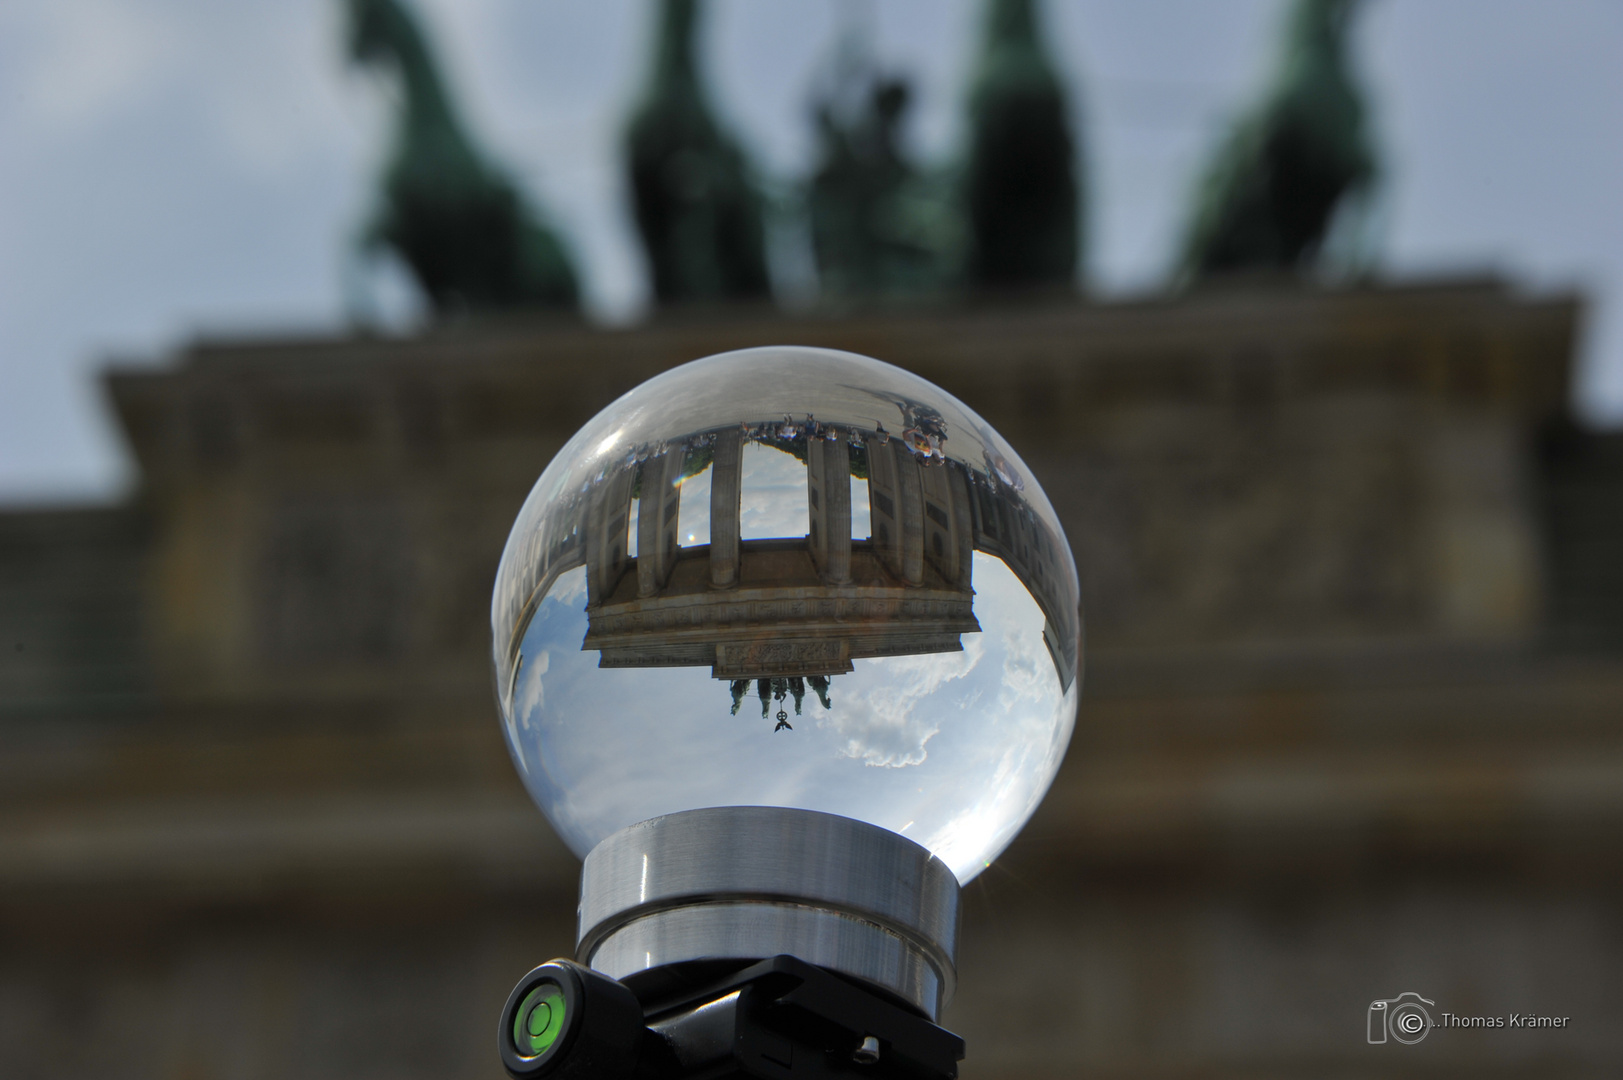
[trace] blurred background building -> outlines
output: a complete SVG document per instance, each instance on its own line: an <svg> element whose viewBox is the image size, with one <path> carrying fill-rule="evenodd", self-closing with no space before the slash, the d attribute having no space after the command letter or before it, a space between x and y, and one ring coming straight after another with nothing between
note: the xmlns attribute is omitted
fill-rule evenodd
<svg viewBox="0 0 1623 1080"><path fill-rule="evenodd" d="M153 362L114 364L102 383L135 481L93 505L19 505L0 514L0 1054L7 1077L493 1077L492 1020L514 978L533 962L571 950L578 865L527 800L502 748L489 682L489 599L497 556L527 488L573 430L619 394L669 366L729 348L783 341L854 349L910 368L960 397L1011 438L1054 501L1076 550L1088 629L1084 699L1070 755L1048 801L1019 842L968 890L960 991L945 1020L969 1040L965 1076L1605 1076L1623 1047L1623 501L1623 438L1594 424L1608 409L1581 294L1476 272L1425 276L1394 262L1384 230L1402 176L1360 48L1380 1L1297 0L1265 9L1278 29L1250 53L1260 76L1184 168L1162 258L1127 297L1111 242L1109 132L1088 121L1093 83L1067 42L1105 9L986 0L935 11L849 4L814 52L792 111L808 151L791 170L757 157L706 41L810 17L675 0L618 9L636 63L609 131L625 231L646 271L643 306L606 298L603 246L563 185L532 183L504 152L427 13L407 0L332 0L322 62L371 72L385 106L359 140L386 147L325 282L349 324L319 331L209 333ZM1570 1016L1564 1029L1438 1030L1419 1046L1368 1044L1369 1003L1407 990L1458 1016ZM908 28L969 58L950 94L956 142L913 138L910 116L941 109L893 59L884 19ZM536 40L602 44L585 15L544 8ZM277 264L279 238L247 230L218 238L244 264ZM130 30L87 80L172 45ZM116 38L124 8L63 4ZM1228 23L1237 7L1188 4L1179 17ZM1486 187L1524 168L1511 142ZM1591 214L1602 237L1623 217L1610 205ZM1159 30L1169 50L1188 47L1189 26ZM15 314L50 281L4 300ZM1147 97L1201 96L1163 81Z"/></svg>

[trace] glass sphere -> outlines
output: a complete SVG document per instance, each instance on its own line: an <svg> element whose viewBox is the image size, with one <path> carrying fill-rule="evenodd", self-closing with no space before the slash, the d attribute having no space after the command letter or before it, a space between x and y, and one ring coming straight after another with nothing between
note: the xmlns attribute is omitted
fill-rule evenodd
<svg viewBox="0 0 1623 1080"><path fill-rule="evenodd" d="M966 883L1008 845L1044 796L1067 748L1076 712L1080 626L1076 568L1053 509L1014 451L965 405L918 376L858 354L803 347L769 347L718 354L657 376L611 404L575 435L541 475L517 517L499 567L492 612L497 689L509 748L530 793L565 841L581 856L622 827L667 813L713 806L764 805L830 812L888 828L929 848Z"/></svg>

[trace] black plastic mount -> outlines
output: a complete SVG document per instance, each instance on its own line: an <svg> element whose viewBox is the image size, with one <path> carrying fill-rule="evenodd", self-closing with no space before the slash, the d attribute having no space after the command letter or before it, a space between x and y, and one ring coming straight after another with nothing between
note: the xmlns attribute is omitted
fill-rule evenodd
<svg viewBox="0 0 1623 1080"><path fill-rule="evenodd" d="M640 1018L621 1007L632 994L621 984L587 968L556 961L582 980L574 1022L583 1026L582 1037L568 1031L546 1061L515 1059L510 1039L517 1000L543 969L537 968L515 990L501 1021L502 1055L511 1075L536 1080L724 1080L747 1077L763 1080L822 1080L829 1077L880 1080L955 1080L965 1044L958 1036L856 984L786 954L762 961L685 991L643 1002ZM590 1047L592 1061L576 1060ZM610 1044L621 1050L605 1054Z"/></svg>
<svg viewBox="0 0 1623 1080"><path fill-rule="evenodd" d="M681 1000L660 1002L657 1012L648 1016L649 1027L663 1037L676 1059L677 1071L669 1075L687 1078L743 1076L774 1080L812 1080L824 1077L914 1078L918 1080L954 1080L964 1047L962 1039L939 1026L817 966L786 955L759 962Z"/></svg>

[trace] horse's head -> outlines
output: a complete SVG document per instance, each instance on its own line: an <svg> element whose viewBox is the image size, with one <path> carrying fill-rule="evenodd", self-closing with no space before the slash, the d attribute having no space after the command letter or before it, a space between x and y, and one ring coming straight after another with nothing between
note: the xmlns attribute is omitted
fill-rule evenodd
<svg viewBox="0 0 1623 1080"><path fill-rule="evenodd" d="M361 64L375 63L389 55L393 50L404 16L394 0L344 0L348 15L348 28L347 41L350 58Z"/></svg>
<svg viewBox="0 0 1623 1080"><path fill-rule="evenodd" d="M1036 13L1030 0L992 0L986 11L986 34L988 42L1004 46L1023 47L1035 42L1038 33Z"/></svg>

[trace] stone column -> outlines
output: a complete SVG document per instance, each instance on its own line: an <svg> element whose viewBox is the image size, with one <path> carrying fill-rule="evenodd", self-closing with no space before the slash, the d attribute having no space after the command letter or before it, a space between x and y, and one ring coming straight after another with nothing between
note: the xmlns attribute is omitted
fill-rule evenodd
<svg viewBox="0 0 1623 1080"><path fill-rule="evenodd" d="M586 523L586 556L589 605L597 605L605 601L612 593L627 565L628 526L634 471L628 467L617 467L591 493Z"/></svg>
<svg viewBox="0 0 1623 1080"><path fill-rule="evenodd" d="M923 584L924 527L924 509L922 493L921 466L917 458L898 440L892 440L891 447L897 466L898 495L897 504L902 530L901 567L903 580L909 587Z"/></svg>
<svg viewBox="0 0 1623 1080"><path fill-rule="evenodd" d="M640 597L655 596L668 580L676 558L679 521L680 476L685 456L685 449L679 446L644 462L641 466L638 525L638 592Z"/></svg>
<svg viewBox="0 0 1623 1080"><path fill-rule="evenodd" d="M968 587L970 578L973 545L968 483L959 464L950 462L920 467L924 512L924 552L926 560L936 567L944 579L955 586Z"/></svg>
<svg viewBox="0 0 1623 1080"><path fill-rule="evenodd" d="M738 582L741 526L740 513L742 435L739 429L733 428L716 433L713 448L710 515L710 577L713 588L730 588Z"/></svg>
<svg viewBox="0 0 1623 1080"><path fill-rule="evenodd" d="M828 584L844 584L850 580L851 526L849 448L844 440L831 441L811 436L808 440L808 496L809 526L808 547L821 578Z"/></svg>
<svg viewBox="0 0 1623 1080"><path fill-rule="evenodd" d="M911 453L897 440L878 441L874 436L866 438L869 466L869 482L873 543L876 554L891 573L910 587L923 583L923 510L919 465Z"/></svg>

